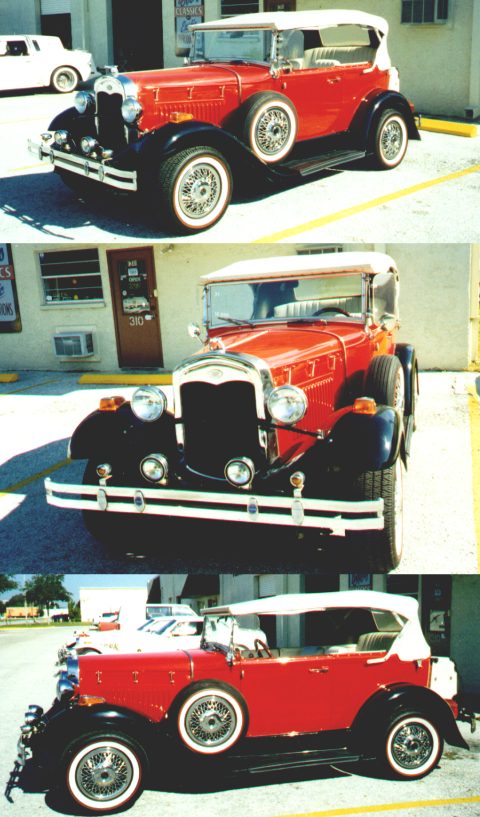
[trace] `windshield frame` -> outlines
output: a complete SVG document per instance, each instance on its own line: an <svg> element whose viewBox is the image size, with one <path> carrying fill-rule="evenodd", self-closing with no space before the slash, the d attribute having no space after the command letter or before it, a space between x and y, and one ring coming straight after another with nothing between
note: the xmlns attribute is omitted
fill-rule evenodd
<svg viewBox="0 0 480 817"><path fill-rule="evenodd" d="M226 319L222 322L216 322L213 315L212 300L212 293L215 287L229 286L243 283L249 285L281 282L290 280L284 277L266 279L261 276L243 281L238 280L211 282L203 286L203 321L207 332L231 329L241 330L245 327L250 329L262 324L275 325L298 323L314 323L323 324L335 322L335 317L325 318L320 316L290 317L263 317L259 318L249 317L243 321L239 318ZM372 321L372 312L370 307L371 297L370 293L373 276L364 272L348 272L340 273L336 272L330 274L320 273L308 276L308 280L317 279L332 279L342 277L361 276L361 316L342 316L336 321L342 323L351 322L366 326ZM293 272L290 281L304 278Z"/></svg>
<svg viewBox="0 0 480 817"><path fill-rule="evenodd" d="M278 31L268 26L260 26L257 28L248 27L242 28L235 27L235 28L225 25L225 28L198 29L193 31L192 43L187 60L188 64L244 63L249 64L249 63L266 66L273 66L276 62L276 58L278 47L277 43L278 39ZM271 34L270 53L266 60L261 60L245 57L241 57L222 59L195 56L195 49L197 38L204 34L212 33L217 34L223 32L251 32L256 31L268 32Z"/></svg>

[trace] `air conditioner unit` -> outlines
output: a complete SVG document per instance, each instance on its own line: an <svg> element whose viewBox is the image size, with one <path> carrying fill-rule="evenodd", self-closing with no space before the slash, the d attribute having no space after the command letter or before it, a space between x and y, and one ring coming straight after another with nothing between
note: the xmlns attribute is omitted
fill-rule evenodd
<svg viewBox="0 0 480 817"><path fill-rule="evenodd" d="M93 332L77 332L55 334L53 337L54 350L56 357L69 358L81 358L94 356Z"/></svg>

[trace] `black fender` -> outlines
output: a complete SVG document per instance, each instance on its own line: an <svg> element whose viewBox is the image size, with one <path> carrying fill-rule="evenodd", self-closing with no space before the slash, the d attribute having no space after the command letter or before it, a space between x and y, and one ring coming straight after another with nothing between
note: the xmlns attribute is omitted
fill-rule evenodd
<svg viewBox="0 0 480 817"><path fill-rule="evenodd" d="M140 186L150 185L152 181L152 173L159 162L185 149L204 145L218 150L226 159L235 178L240 179L246 174L256 178L262 177L266 180L272 178L270 168L255 155L234 133L212 124L194 120L188 120L181 123L168 123L144 136L137 142L129 146L129 150L135 152L137 169L140 175ZM117 156L114 163L117 164Z"/></svg>
<svg viewBox="0 0 480 817"><path fill-rule="evenodd" d="M389 90L375 95L370 94L363 100L356 113L349 131L356 145L361 149L370 150L371 148L376 125L382 113L387 109L395 109L404 116L409 138L413 140L421 140L415 121L414 116L408 101L401 93Z"/></svg>
<svg viewBox="0 0 480 817"><path fill-rule="evenodd" d="M377 406L376 413L372 415L355 413L351 411L341 416L324 442L327 454L327 461L330 466L335 466L354 472L385 469L393 465L401 451L403 433L400 415L393 407L385 406Z"/></svg>
<svg viewBox="0 0 480 817"><path fill-rule="evenodd" d="M409 710L422 713L431 718L441 733L445 741L451 745L466 749L470 749L460 732L452 711L446 701L431 689L425 687L406 684L401 684L377 692L362 706L352 725L352 735L355 743L359 746L363 745L368 750L375 749L379 741L385 734L391 718Z"/></svg>
<svg viewBox="0 0 480 817"><path fill-rule="evenodd" d="M163 724L154 724L145 717L126 708L103 704L98 704L91 706L61 706L55 704L45 717L46 721L45 729L36 736L33 747L35 759L42 765L53 770L57 767L69 745L95 732L120 732L136 741L142 748L147 758L152 756L152 752L157 748L163 732Z"/></svg>
<svg viewBox="0 0 480 817"><path fill-rule="evenodd" d="M97 130L94 115L91 113L80 114L74 106L56 115L49 125L48 130L52 131L61 130L67 130L72 136L75 144L79 146L80 139L86 135L97 136Z"/></svg>
<svg viewBox="0 0 480 817"><path fill-rule="evenodd" d="M148 453L163 453L169 459L173 457L176 451L174 417L166 411L155 422L145 422L136 417L131 408L130 402L126 402L116 411L103 411L97 410L88 415L76 428L70 440L69 452L71 459L82 459L103 458L107 455L121 461L124 456L134 456L137 460Z"/></svg>
<svg viewBox="0 0 480 817"><path fill-rule="evenodd" d="M404 412L406 416L410 416L413 412L415 404L415 398L418 393L418 365L415 348L409 344L396 344L395 349L395 356L400 360L404 372L405 382L405 403Z"/></svg>

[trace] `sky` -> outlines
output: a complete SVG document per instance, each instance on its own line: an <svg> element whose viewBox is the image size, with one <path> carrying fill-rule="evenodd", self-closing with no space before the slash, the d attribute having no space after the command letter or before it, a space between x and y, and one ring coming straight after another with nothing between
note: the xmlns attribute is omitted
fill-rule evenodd
<svg viewBox="0 0 480 817"><path fill-rule="evenodd" d="M66 574L64 577L64 586L72 595L75 601L79 601L79 595L80 587L145 587L150 579L154 578L156 574L115 574L106 573L102 574ZM14 576L14 580L18 582L19 588L8 591L0 596L1 600L7 600L19 592L23 586L25 581L31 578L33 574L19 574Z"/></svg>

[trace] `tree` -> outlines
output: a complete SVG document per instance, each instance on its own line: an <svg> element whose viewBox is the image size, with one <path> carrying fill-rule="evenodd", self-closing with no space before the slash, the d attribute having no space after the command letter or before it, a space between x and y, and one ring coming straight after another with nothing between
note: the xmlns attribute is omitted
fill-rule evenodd
<svg viewBox="0 0 480 817"><path fill-rule="evenodd" d="M10 574L0 574L0 595L4 594L8 590L17 588L18 586L17 582L13 578Z"/></svg>
<svg viewBox="0 0 480 817"><path fill-rule="evenodd" d="M80 621L80 602L75 602L71 598L68 603L68 608L69 616L71 621Z"/></svg>
<svg viewBox="0 0 480 817"><path fill-rule="evenodd" d="M26 581L24 589L25 598L30 604L45 607L48 614L55 601L70 601L71 595L63 585L64 575L56 574L49 574L45 575L39 574Z"/></svg>

